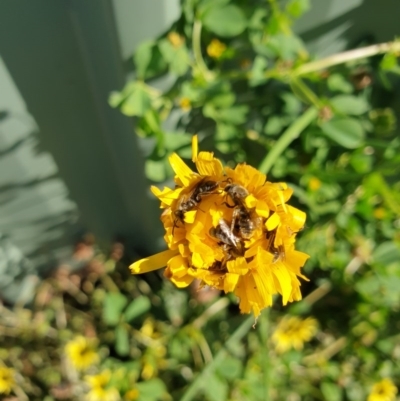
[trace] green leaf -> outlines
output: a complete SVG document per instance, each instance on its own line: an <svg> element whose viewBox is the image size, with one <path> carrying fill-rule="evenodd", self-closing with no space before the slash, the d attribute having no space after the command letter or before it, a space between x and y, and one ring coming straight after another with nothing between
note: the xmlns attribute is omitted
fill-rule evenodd
<svg viewBox="0 0 400 401"><path fill-rule="evenodd" d="M333 119L321 125L321 129L325 135L342 146L351 149L356 148L362 145L364 138L365 133L362 126L358 120L350 118L336 118L338 119Z"/></svg>
<svg viewBox="0 0 400 401"><path fill-rule="evenodd" d="M374 250L373 254L373 258L374 262L382 265L387 266L400 260L400 247L394 242L389 241L381 244Z"/></svg>
<svg viewBox="0 0 400 401"><path fill-rule="evenodd" d="M368 103L364 98L348 95L339 95L331 98L331 103L335 110L339 112L344 114L355 115L360 115L366 113L370 109L370 105Z"/></svg>
<svg viewBox="0 0 400 401"><path fill-rule="evenodd" d="M247 21L245 16L241 9L233 4L220 7L216 6L211 8L204 13L202 21L205 27L210 31L222 37L231 37L239 35L246 29Z"/></svg>
<svg viewBox="0 0 400 401"><path fill-rule="evenodd" d="M396 55L392 53L389 53L385 54L381 61L380 66L383 70L390 71L392 71L398 67Z"/></svg>
<svg viewBox="0 0 400 401"><path fill-rule="evenodd" d="M121 315L122 311L128 302L126 297L120 293L107 293L104 300L103 311L103 319L105 323L111 326L115 326L120 320Z"/></svg>
<svg viewBox="0 0 400 401"><path fill-rule="evenodd" d="M264 132L268 135L272 135L271 136L279 134L282 130L285 124L285 120L281 117L277 116L270 116L272 117L268 118L267 122L264 128Z"/></svg>
<svg viewBox="0 0 400 401"><path fill-rule="evenodd" d="M299 37L295 36L290 36L280 33L270 38L269 46L274 49L277 54L284 60L291 60L295 59L299 51L303 50L304 46L302 41Z"/></svg>
<svg viewBox="0 0 400 401"><path fill-rule="evenodd" d="M189 67L190 59L189 54L186 47L182 46L176 50L175 53L173 60L170 63L170 71L175 74L179 76L180 76L184 75L187 71Z"/></svg>
<svg viewBox="0 0 400 401"><path fill-rule="evenodd" d="M266 82L268 80L265 76L265 72L268 65L268 62L266 58L260 55L258 55L254 60L250 75L250 86L257 86L262 84Z"/></svg>
<svg viewBox="0 0 400 401"><path fill-rule="evenodd" d="M145 87L140 84L136 84L134 89L124 102L121 107L122 113L128 116L142 116L150 109L151 105L151 100L149 95Z"/></svg>
<svg viewBox="0 0 400 401"><path fill-rule="evenodd" d="M162 398L166 392L166 388L163 382L160 379L156 378L145 381L139 382L136 385L139 392L139 397L138 401L154 401L158 400Z"/></svg>
<svg viewBox="0 0 400 401"><path fill-rule="evenodd" d="M217 369L217 372L220 376L229 380L233 380L237 378L241 375L243 368L242 362L239 360L230 356L226 356L225 358L220 364Z"/></svg>
<svg viewBox="0 0 400 401"><path fill-rule="evenodd" d="M149 78L156 75L161 73L162 71L166 69L166 64L157 45L154 41L148 41L140 45L136 51L134 56L134 60L136 68L136 72L139 79Z"/></svg>
<svg viewBox="0 0 400 401"><path fill-rule="evenodd" d="M151 303L148 297L144 296L140 296L132 301L128 306L125 311L124 314L125 319L127 322L131 322L133 320L137 317L145 313L150 310L151 306Z"/></svg>
<svg viewBox="0 0 400 401"><path fill-rule="evenodd" d="M215 137L215 141L224 142L229 142L235 140L238 136L238 131L235 125L227 124L221 122L217 124L216 129Z"/></svg>
<svg viewBox="0 0 400 401"><path fill-rule="evenodd" d="M114 108L118 107L122 102L124 98L123 94L121 92L117 92L115 91L110 93L108 101L109 105Z"/></svg>
<svg viewBox="0 0 400 401"><path fill-rule="evenodd" d="M140 44L135 53L134 58L136 69L137 74L139 79L144 79L146 70L150 63L151 62L152 54L155 45L154 41L150 41Z"/></svg>
<svg viewBox="0 0 400 401"><path fill-rule="evenodd" d="M246 118L248 111L248 106L244 105L237 105L239 106L234 106L230 108L220 110L219 115L219 119L232 124L241 124L245 122L246 122Z"/></svg>
<svg viewBox="0 0 400 401"><path fill-rule="evenodd" d="M293 17L297 18L301 16L310 9L310 0L292 0L287 4L286 8L287 12L293 16Z"/></svg>
<svg viewBox="0 0 400 401"><path fill-rule="evenodd" d="M352 93L354 89L350 82L349 82L340 74L333 74L328 77L327 82L328 88L332 91L342 92L347 94Z"/></svg>
<svg viewBox="0 0 400 401"><path fill-rule="evenodd" d="M372 168L373 163L373 159L371 155L366 154L360 151L355 153L351 156L350 163L356 172L363 174L368 173Z"/></svg>
<svg viewBox="0 0 400 401"><path fill-rule="evenodd" d="M127 329L122 325L118 325L115 330L115 348L117 353L121 356L126 356L128 355L130 350L129 337Z"/></svg>
<svg viewBox="0 0 400 401"><path fill-rule="evenodd" d="M234 93L232 91L220 93L214 96L209 102L218 108L227 108L233 105L235 101L236 98Z"/></svg>
<svg viewBox="0 0 400 401"><path fill-rule="evenodd" d="M165 164L164 160L153 160L149 159L145 161L145 174L148 179L155 182L161 182L165 181L166 177L166 173Z"/></svg>
<svg viewBox="0 0 400 401"><path fill-rule="evenodd" d="M287 114L292 116L296 116L300 114L302 109L302 105L298 98L291 93L287 92L286 92L281 95L282 100L285 102L284 111Z"/></svg>
<svg viewBox="0 0 400 401"><path fill-rule="evenodd" d="M207 383L205 383L204 392L207 397L208 401L219 401L227 399L228 390L228 386L225 381L214 374L207 379Z"/></svg>
<svg viewBox="0 0 400 401"><path fill-rule="evenodd" d="M186 46L183 45L176 48L166 39L164 39L159 41L159 47L162 55L169 65L169 68L171 72L179 76L181 76L185 74L189 67L190 60L188 52Z"/></svg>
<svg viewBox="0 0 400 401"><path fill-rule="evenodd" d="M342 389L337 385L333 383L327 382L323 382L321 385L321 391L324 397L324 401L341 401L342 399Z"/></svg>

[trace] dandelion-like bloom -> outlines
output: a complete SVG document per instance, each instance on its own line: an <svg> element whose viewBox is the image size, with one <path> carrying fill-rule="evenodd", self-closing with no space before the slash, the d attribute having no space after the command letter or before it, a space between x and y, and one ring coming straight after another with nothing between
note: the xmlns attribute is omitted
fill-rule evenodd
<svg viewBox="0 0 400 401"><path fill-rule="evenodd" d="M198 152L197 136L194 136L192 144L193 157L198 173L192 171L177 154L173 154L168 158L175 173L176 189L152 187L152 192L160 199L163 212L161 218L166 231L164 238L170 250L168 250L138 261L130 266L132 273L144 273L166 266L165 275L179 288L187 287L195 278L201 280L202 284L227 292L234 292L240 299L239 307L242 313L249 313L253 311L256 317L260 314L261 309L272 305L274 294L282 294L283 304L301 299L299 276L305 279L300 270L309 256L294 249L296 233L303 228L305 221L305 213L287 204L292 192L285 183L273 183L266 181L266 176L249 165L239 164L235 169L223 167L222 163L209 152Z"/></svg>
<svg viewBox="0 0 400 401"><path fill-rule="evenodd" d="M183 97L179 100L179 104L180 108L184 111L190 111L191 109L191 102L189 98L187 97Z"/></svg>
<svg viewBox="0 0 400 401"><path fill-rule="evenodd" d="M99 374L85 377L85 382L89 385L90 389L85 398L88 401L116 401L120 400L120 395L117 389L113 387L108 386L111 377L111 373L108 369Z"/></svg>
<svg viewBox="0 0 400 401"><path fill-rule="evenodd" d="M138 390L136 389L132 389L125 393L123 400L124 398L124 401L133 401L137 400L140 394Z"/></svg>
<svg viewBox="0 0 400 401"><path fill-rule="evenodd" d="M178 48L182 46L183 45L185 41L183 37L176 32L170 32L167 36L168 39L174 48Z"/></svg>
<svg viewBox="0 0 400 401"><path fill-rule="evenodd" d="M95 364L99 361L99 357L95 350L96 340L90 341L82 336L77 336L75 339L66 344L65 350L68 357L74 367L78 370L84 370L91 366Z"/></svg>
<svg viewBox="0 0 400 401"><path fill-rule="evenodd" d="M397 388L391 380L386 378L378 382L373 385L372 390L368 397L367 401L394 401L396 397L397 392Z"/></svg>
<svg viewBox="0 0 400 401"><path fill-rule="evenodd" d="M212 39L206 50L208 55L212 58L216 59L220 58L227 48L226 45L217 39Z"/></svg>
<svg viewBox="0 0 400 401"><path fill-rule="evenodd" d="M14 370L10 368L4 366L0 366L0 394L9 394L11 391L15 383L14 374Z"/></svg>
<svg viewBox="0 0 400 401"><path fill-rule="evenodd" d="M276 352L283 353L289 351L290 349L301 350L306 342L310 341L316 333L318 328L318 324L316 320L310 317L303 320L297 317L293 316L283 318L278 325L272 336L272 339L275 344Z"/></svg>

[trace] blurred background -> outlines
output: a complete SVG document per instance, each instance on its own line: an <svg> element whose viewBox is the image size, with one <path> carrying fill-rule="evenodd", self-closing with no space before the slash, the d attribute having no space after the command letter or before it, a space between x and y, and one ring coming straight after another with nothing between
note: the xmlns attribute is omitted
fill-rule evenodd
<svg viewBox="0 0 400 401"><path fill-rule="evenodd" d="M394 0L292 0L288 1L128 0L40 0L28 1L0 1L0 173L0 395L9 400L211 400L394 400L399 383L400 194L399 161L399 50L387 49L296 75L296 68L344 51L395 40L398 35L398 3ZM165 249L158 202L149 190L150 184L171 185L172 172L166 161L172 150L189 159L192 134L199 132L202 150L213 150L228 166L245 161L267 173L270 181L286 181L294 190L292 204L307 212L308 219L298 247L312 256L304 271L311 281L303 284L303 301L289 308L274 307L256 327L233 336L245 321L233 299L207 289L177 290L158 273L132 278L127 267L134 260ZM319 112L269 166L264 159L280 138L312 106Z"/></svg>

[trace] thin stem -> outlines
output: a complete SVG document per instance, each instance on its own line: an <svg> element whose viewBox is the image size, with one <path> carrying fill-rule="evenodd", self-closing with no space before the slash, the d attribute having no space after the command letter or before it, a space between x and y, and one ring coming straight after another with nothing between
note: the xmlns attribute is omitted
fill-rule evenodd
<svg viewBox="0 0 400 401"><path fill-rule="evenodd" d="M323 59L310 62L302 65L293 71L293 74L298 76L314 72L351 61L373 56L380 54L391 52L400 52L400 42L395 41L393 42L388 42L369 46L332 55Z"/></svg>
<svg viewBox="0 0 400 401"><path fill-rule="evenodd" d="M318 109L312 105L308 110L290 125L277 141L273 147L261 163L259 167L260 171L266 174L268 173L270 169L279 157L290 144L294 140L299 137L301 133L313 120L317 118L318 114Z"/></svg>
<svg viewBox="0 0 400 401"><path fill-rule="evenodd" d="M205 63L202 55L201 48L201 36L202 24L199 20L195 20L193 27L192 40L193 53L195 61L199 69L202 73L204 77L208 80L212 78L212 74Z"/></svg>
<svg viewBox="0 0 400 401"><path fill-rule="evenodd" d="M267 309L260 317L259 322L259 335L261 343L261 347L260 348L263 353L263 357L261 362L262 364L263 377L264 397L263 399L266 401L269 401L270 397L269 398L270 380L270 369L271 367L269 362L269 358L268 351L269 353L268 341L269 333L268 335L269 329L269 314Z"/></svg>
<svg viewBox="0 0 400 401"><path fill-rule="evenodd" d="M208 376L209 378L215 370L228 354L229 348L233 346L236 342L242 339L247 333L250 328L254 322L254 317L252 316L247 317L231 336L225 344L225 346L219 350L213 361L209 363L190 385L180 401L191 401L198 393L201 389L202 386L206 385Z"/></svg>

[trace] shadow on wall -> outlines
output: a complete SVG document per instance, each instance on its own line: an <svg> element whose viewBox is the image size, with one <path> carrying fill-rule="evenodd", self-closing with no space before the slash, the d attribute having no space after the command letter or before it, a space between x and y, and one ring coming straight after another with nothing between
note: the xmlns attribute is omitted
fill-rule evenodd
<svg viewBox="0 0 400 401"><path fill-rule="evenodd" d="M30 298L35 287L37 274L43 274L72 253L73 240L81 230L76 205L69 199L68 192L58 173L57 168L50 155L39 148L38 130L32 130L32 121L18 113L11 113L1 109L0 114L0 275L0 295L8 302L24 302Z"/></svg>

